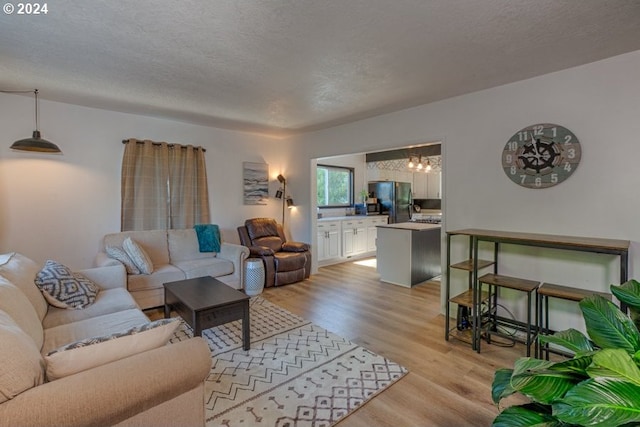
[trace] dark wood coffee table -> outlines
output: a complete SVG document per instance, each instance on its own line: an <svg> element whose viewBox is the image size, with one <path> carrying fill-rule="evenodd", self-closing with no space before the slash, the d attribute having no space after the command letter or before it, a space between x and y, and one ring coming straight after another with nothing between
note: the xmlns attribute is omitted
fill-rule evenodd
<svg viewBox="0 0 640 427"><path fill-rule="evenodd" d="M164 317L169 319L172 308L194 329L194 336L201 336L202 330L216 326L236 320L242 320L243 350L250 350L250 331L249 296L240 291L234 289L213 277L203 277L164 283L165 296Z"/></svg>

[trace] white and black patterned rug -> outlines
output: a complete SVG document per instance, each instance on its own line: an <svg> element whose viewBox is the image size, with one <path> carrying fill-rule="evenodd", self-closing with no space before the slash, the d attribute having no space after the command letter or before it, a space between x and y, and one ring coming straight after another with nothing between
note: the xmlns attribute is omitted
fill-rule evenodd
<svg viewBox="0 0 640 427"><path fill-rule="evenodd" d="M203 336L208 342L212 352L212 368L205 384L206 425L232 427L246 426L283 427L327 427L333 425L409 372L403 367L297 316L258 296L251 299L251 348L248 352L242 349L241 321L237 321L203 331ZM191 329L184 322L170 341L175 342L192 337Z"/></svg>

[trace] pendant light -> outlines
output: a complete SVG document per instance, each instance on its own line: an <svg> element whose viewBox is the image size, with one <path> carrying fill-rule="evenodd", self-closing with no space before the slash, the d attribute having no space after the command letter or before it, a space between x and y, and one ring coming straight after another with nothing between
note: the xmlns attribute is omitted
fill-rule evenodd
<svg viewBox="0 0 640 427"><path fill-rule="evenodd" d="M432 166L431 166L429 158L427 158L427 162L425 168L425 172L430 172L432 168Z"/></svg>
<svg viewBox="0 0 640 427"><path fill-rule="evenodd" d="M56 153L62 153L59 147L55 144L42 138L39 130L38 113L38 89L34 89L35 99L35 123L36 127L31 138L27 138L16 141L9 147L14 150L35 152ZM11 93L17 93L17 91Z"/></svg>

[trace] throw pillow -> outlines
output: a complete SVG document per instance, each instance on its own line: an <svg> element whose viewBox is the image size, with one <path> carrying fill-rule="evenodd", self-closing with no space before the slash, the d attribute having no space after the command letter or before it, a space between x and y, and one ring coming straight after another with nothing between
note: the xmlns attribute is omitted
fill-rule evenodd
<svg viewBox="0 0 640 427"><path fill-rule="evenodd" d="M99 291L98 285L81 274L72 272L69 268L53 260L47 260L44 266L36 276L35 283L42 292L46 300L52 305L59 308L72 309L81 309L90 305L94 302Z"/></svg>
<svg viewBox="0 0 640 427"><path fill-rule="evenodd" d="M13 320L8 314L0 310L0 361L0 404L13 398L23 392L44 382L44 362L42 356L33 341Z"/></svg>
<svg viewBox="0 0 640 427"><path fill-rule="evenodd" d="M71 343L50 352L45 356L46 366L46 374L49 381L60 378L102 365L166 345L173 334L180 324L179 319L172 319L163 319L137 326L126 331L106 336L90 338Z"/></svg>
<svg viewBox="0 0 640 427"><path fill-rule="evenodd" d="M123 243L123 248L127 254L138 268L142 274L151 274L154 268L153 264L150 258L141 246L136 243L131 237L127 237Z"/></svg>
<svg viewBox="0 0 640 427"><path fill-rule="evenodd" d="M114 246L106 246L105 250L108 256L121 262L125 267L128 274L141 274L139 269L127 254L125 250L120 247Z"/></svg>

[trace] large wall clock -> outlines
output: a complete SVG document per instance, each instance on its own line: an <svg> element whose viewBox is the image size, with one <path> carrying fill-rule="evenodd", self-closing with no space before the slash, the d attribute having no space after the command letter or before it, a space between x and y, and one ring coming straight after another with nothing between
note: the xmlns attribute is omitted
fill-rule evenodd
<svg viewBox="0 0 640 427"><path fill-rule="evenodd" d="M562 182L574 173L578 166L581 158L581 148L580 143L574 133L562 126L554 124L545 123L528 126L515 133L507 142L502 153L502 166L506 175L515 183L524 187L537 189L551 187Z"/></svg>

